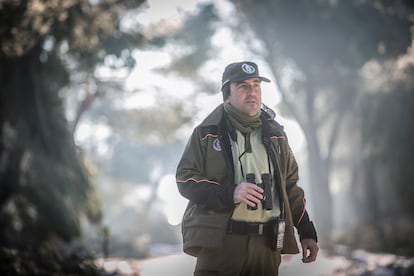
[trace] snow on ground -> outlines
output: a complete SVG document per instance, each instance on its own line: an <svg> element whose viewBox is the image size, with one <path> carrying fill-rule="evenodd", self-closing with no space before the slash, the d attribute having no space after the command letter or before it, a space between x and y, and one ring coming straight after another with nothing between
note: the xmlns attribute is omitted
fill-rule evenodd
<svg viewBox="0 0 414 276"><path fill-rule="evenodd" d="M314 276L358 276L362 275L379 276L410 276L414 275L414 258L410 258L391 254L383 254L373 253L362 250L343 250L336 250L335 255L327 255L325 250L320 250L316 261L309 264L302 263L301 258L301 254L291 255L283 255L282 262L279 271L279 276L295 276L299 275ZM169 252L170 255L145 259L100 259L96 260L96 264L107 272L113 275L156 276L189 276L193 275L196 259L193 257L183 254Z"/></svg>
<svg viewBox="0 0 414 276"><path fill-rule="evenodd" d="M172 276L189 276L193 275L196 259L193 257L183 254L177 254L168 256L152 258L144 260L129 260L113 259L99 260L97 261L98 265L104 268L108 272L113 272L117 271L121 275L157 276L167 275ZM303 264L301 261L301 255L285 256L284 255L280 270L279 276L302 275L312 276L321 275L327 276L330 275L339 275L337 274L332 274L334 270L344 267L348 265L347 261L341 257L328 257L321 253L317 261L310 264Z"/></svg>

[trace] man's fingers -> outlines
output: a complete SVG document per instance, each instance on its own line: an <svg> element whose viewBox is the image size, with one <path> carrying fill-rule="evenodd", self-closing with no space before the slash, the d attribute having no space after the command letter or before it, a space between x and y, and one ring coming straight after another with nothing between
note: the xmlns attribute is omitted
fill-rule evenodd
<svg viewBox="0 0 414 276"><path fill-rule="evenodd" d="M247 195L243 196L241 201L252 207L256 206L258 204L261 202L262 195L260 194L256 195L250 194L245 194Z"/></svg>
<svg viewBox="0 0 414 276"><path fill-rule="evenodd" d="M308 258L310 262L311 262L315 261L317 256L317 252L315 250L311 250L310 253L309 257Z"/></svg>
<svg viewBox="0 0 414 276"><path fill-rule="evenodd" d="M260 203L263 198L263 194L262 196L263 191L261 188L254 184L250 183L246 183L245 187L245 191L246 193L244 198L244 202L248 205L253 207Z"/></svg>
<svg viewBox="0 0 414 276"><path fill-rule="evenodd" d="M304 263L307 257L307 250L308 252L307 247L305 243L303 246L302 244L302 260Z"/></svg>
<svg viewBox="0 0 414 276"><path fill-rule="evenodd" d="M312 262L316 260L319 249L318 245L317 244L314 240L310 239L305 239L301 241L302 247L302 253L303 257L302 260L304 263L308 263ZM308 254L309 252L309 256Z"/></svg>
<svg viewBox="0 0 414 276"><path fill-rule="evenodd" d="M254 184L245 182L243 182L238 185L237 186L234 192L234 202L237 203L243 202L252 207L256 206L256 204L260 203L263 198L263 189Z"/></svg>
<svg viewBox="0 0 414 276"><path fill-rule="evenodd" d="M311 254L303 259L304 264L305 263L309 263L312 262L316 260L316 254L311 251Z"/></svg>
<svg viewBox="0 0 414 276"><path fill-rule="evenodd" d="M244 202L248 205L252 207L254 207L261 202L261 200L254 196L250 195L248 195L247 197L246 195L246 200Z"/></svg>

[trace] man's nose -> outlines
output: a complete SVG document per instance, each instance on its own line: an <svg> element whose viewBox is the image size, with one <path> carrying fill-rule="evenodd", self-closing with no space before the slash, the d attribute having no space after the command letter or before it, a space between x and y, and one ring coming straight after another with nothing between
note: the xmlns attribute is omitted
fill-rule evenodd
<svg viewBox="0 0 414 276"><path fill-rule="evenodd" d="M249 85L247 88L247 94L252 94L257 93L257 90L255 86Z"/></svg>

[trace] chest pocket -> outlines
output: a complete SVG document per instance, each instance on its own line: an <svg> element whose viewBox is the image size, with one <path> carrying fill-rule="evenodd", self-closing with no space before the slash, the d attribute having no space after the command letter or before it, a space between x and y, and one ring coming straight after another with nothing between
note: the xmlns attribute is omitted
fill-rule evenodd
<svg viewBox="0 0 414 276"><path fill-rule="evenodd" d="M224 146L222 145L222 141L219 137L218 133L217 128L213 127L206 127L203 131L203 139L206 144L206 154L205 167L204 169L207 177L212 180L222 183L225 179L226 175L226 164L224 156Z"/></svg>

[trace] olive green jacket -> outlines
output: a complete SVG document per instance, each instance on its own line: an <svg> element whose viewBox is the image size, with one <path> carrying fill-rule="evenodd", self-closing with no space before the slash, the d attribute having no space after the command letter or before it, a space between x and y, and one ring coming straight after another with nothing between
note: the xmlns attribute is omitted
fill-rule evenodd
<svg viewBox="0 0 414 276"><path fill-rule="evenodd" d="M230 145L233 127L227 117L222 103L198 126L194 130L185 148L177 168L176 177L177 184L180 192L189 202L184 214L182 224L182 231L184 252L197 257L200 247L221 247L226 233L228 224L234 208L233 194L236 186L234 182L233 161ZM305 208L304 191L297 185L298 177L298 167L281 126L263 111L261 116L263 139L270 141L270 151L274 156L277 164L273 164L275 173L274 178L281 184L287 222L282 253L294 254L299 252L294 233L294 226L297 227L300 239L309 238L317 239L315 230L309 218Z"/></svg>

